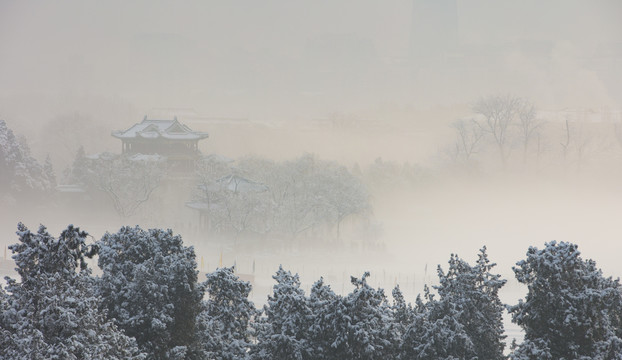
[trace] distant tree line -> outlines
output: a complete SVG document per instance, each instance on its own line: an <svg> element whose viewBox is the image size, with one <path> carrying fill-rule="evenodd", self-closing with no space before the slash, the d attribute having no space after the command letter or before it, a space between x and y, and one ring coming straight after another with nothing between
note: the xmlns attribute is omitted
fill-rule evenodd
<svg viewBox="0 0 622 360"><path fill-rule="evenodd" d="M471 107L473 115L452 122L455 138L454 143L445 149L445 153L453 164L462 166L471 170L499 163L503 169L520 168L535 171L562 166L562 170L571 169L581 171L597 153L601 160L609 154L610 160L616 163L619 155L613 152L622 144L619 124L608 122L594 122L589 119L590 111L559 114L563 119L549 119L547 114L539 113L534 103L528 99L510 95L493 95L478 99Z"/></svg>
<svg viewBox="0 0 622 360"><path fill-rule="evenodd" d="M529 248L526 258L518 262L514 270L517 280L528 287L527 297L515 305L506 307L499 301L498 292L507 282L495 273L484 246L473 265L452 254L446 270L438 266L439 285L425 291L412 305L406 302L398 286L393 290L391 302L383 290L368 285L369 272L351 279L353 290L345 295L337 295L321 278L313 285L308 295L302 290L299 276L280 267L273 277L276 282L264 308L258 310L248 298L252 285L237 278L234 268L221 268L209 274L204 282L199 282L194 250L169 230L124 227L93 243L86 242L89 234L71 225L57 237L52 237L42 225L35 233L18 224L19 243L10 246L20 280L8 278L5 289L0 289L0 359L413 359L622 359L622 289L618 281L604 277L593 260L583 260L575 244L550 242L543 249ZM502 316L506 308L524 332L525 340L506 350ZM93 277L86 260L96 255L102 275Z"/></svg>
<svg viewBox="0 0 622 360"><path fill-rule="evenodd" d="M207 156L197 161L193 185L195 190L189 189L188 205L200 211L205 220L199 231L229 237L248 236L294 238L304 235L325 236L330 233L339 238L344 220L357 216L363 220L367 219L371 209L367 188L360 179L338 163L319 159L312 155L305 155L293 160L280 162L258 157L245 157L235 161L216 156ZM109 200L120 217L126 219L138 213L167 177L166 161L156 155L119 155L104 153L89 156L80 148L72 165L65 174L67 183L78 184L88 192L102 194ZM176 190L175 195L184 194Z"/></svg>
<svg viewBox="0 0 622 360"><path fill-rule="evenodd" d="M245 157L233 163L207 157L199 163L198 173L199 184L193 200L203 205L204 213L209 221L206 231L213 232L257 234L293 238L303 235L332 233L338 238L345 219L354 216L359 216L364 219L370 214L369 194L363 182L345 167L331 161L321 160L312 155L305 155L290 161L278 162L258 157Z"/></svg>

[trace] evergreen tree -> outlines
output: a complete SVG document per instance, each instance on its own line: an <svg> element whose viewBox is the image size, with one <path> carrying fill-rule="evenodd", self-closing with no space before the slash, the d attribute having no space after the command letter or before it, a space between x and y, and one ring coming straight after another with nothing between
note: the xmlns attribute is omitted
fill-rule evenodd
<svg viewBox="0 0 622 360"><path fill-rule="evenodd" d="M252 358L257 359L297 359L310 358L307 342L309 324L311 313L304 292L300 287L300 281L297 274L293 275L280 266L273 278L278 283L273 286L273 294L268 297L268 302L264 309L265 317L258 325L258 345L254 350Z"/></svg>
<svg viewBox="0 0 622 360"><path fill-rule="evenodd" d="M516 305L509 307L513 322L522 327L525 332L525 341L514 349L512 359L622 359L621 333L620 320L622 312L622 296L619 281L603 277L601 270L597 269L594 261L581 259L577 245L564 242L558 243L554 241L546 244L542 251L534 247L529 248L526 259L519 261L513 269L519 282L528 286L528 295Z"/></svg>
<svg viewBox="0 0 622 360"><path fill-rule="evenodd" d="M345 308L342 298L333 292L329 285L324 284L323 278L314 283L311 289L308 304L312 315L309 328L308 342L308 346L310 353L310 359L338 359L333 346L340 330L337 320L342 318L345 313Z"/></svg>
<svg viewBox="0 0 622 360"><path fill-rule="evenodd" d="M506 281L501 279L499 275L490 272L497 265L489 261L485 247L480 250L476 264L472 266L454 254L451 255L447 274L438 266L439 285L434 287L440 297L437 301L426 286L425 293L425 303L418 296L414 319L406 330L402 346L401 357L407 359L490 359L504 359L505 338L502 320L504 307L498 296L498 292ZM404 304L397 307L404 313ZM397 300L396 306L404 301Z"/></svg>
<svg viewBox="0 0 622 360"><path fill-rule="evenodd" d="M20 195L21 200L27 199L40 201L40 196L50 194L54 189L55 185L51 178L49 172L52 169L47 169L32 157L27 142L25 138L18 139L10 128L9 129L4 120L0 120L0 194L9 192ZM51 163L45 166L51 167Z"/></svg>
<svg viewBox="0 0 622 360"><path fill-rule="evenodd" d="M11 329L13 325L9 320L11 316L10 311L9 297L2 286L0 286L0 349L8 349L14 346L13 342ZM0 350L0 355L2 355L4 350Z"/></svg>
<svg viewBox="0 0 622 360"><path fill-rule="evenodd" d="M37 199L37 195L42 195L50 193L53 190L52 183L45 173L44 168L37 160L32 157L30 148L25 137L20 137L18 140L18 150L19 154L18 159L14 166L13 191L20 192L31 195L31 197Z"/></svg>
<svg viewBox="0 0 622 360"><path fill-rule="evenodd" d="M19 145L13 131L9 129L4 120L0 120L0 191L6 191L10 189L14 176L16 163L21 160Z"/></svg>
<svg viewBox="0 0 622 360"><path fill-rule="evenodd" d="M147 353L150 359L194 358L198 356L196 329L196 319L201 309L204 287L198 283L194 248L184 246L181 236L174 236L171 230L152 229L144 230L138 227L124 227L114 234L106 233L98 243L99 256L98 263L103 272L98 282L100 294L103 300L103 307L118 326L131 336L135 337L141 350Z"/></svg>
<svg viewBox="0 0 622 360"><path fill-rule="evenodd" d="M236 276L233 268L221 268L207 275L206 287L209 295L204 311L199 315L198 326L200 330L200 337L205 357L209 359L222 360L231 360L244 358L251 345L252 333L249 324L257 317L257 311L252 302L247 299L252 288L250 283L241 280Z"/></svg>
<svg viewBox="0 0 622 360"><path fill-rule="evenodd" d="M400 289L399 284L393 289L392 293L394 301L392 307L393 316L395 321L396 330L398 333L398 340L401 340L407 329L409 325L413 323L415 314L415 311L412 307L410 303L407 304ZM396 346L400 347L401 343Z"/></svg>
<svg viewBox="0 0 622 360"><path fill-rule="evenodd" d="M456 255L451 255L448 272L444 273L440 266L438 270L439 281L440 285L435 287L440 297L439 302L444 304L440 308L446 308L450 306L456 310L458 314L457 320L462 326L473 344L475 352L479 360L500 359L504 358L503 353L505 346L505 339L502 316L505 309L498 296L498 292L507 281L501 279L500 275L490 273L496 264L490 263L485 246L480 251L476 265L471 266Z"/></svg>
<svg viewBox="0 0 622 360"><path fill-rule="evenodd" d="M87 234L72 226L63 231L59 238L53 238L42 225L36 233L31 233L21 222L18 226L19 244L10 245L21 281L7 278L8 296L3 295L1 323L3 338L0 350L0 358L7 359L140 359L144 357L139 353L135 341L125 335L99 311L100 299L96 296L90 271L85 263L85 256L90 255L90 250L85 241Z"/></svg>
<svg viewBox="0 0 622 360"><path fill-rule="evenodd" d="M465 328L459 320L461 313L455 305L448 301L435 301L426 285L425 292L425 303L418 296L416 304L413 322L406 330L399 356L402 359L429 360L477 359L474 345Z"/></svg>
<svg viewBox="0 0 622 360"><path fill-rule="evenodd" d="M308 307L312 315L308 326L307 345L308 359L385 359L396 358L400 334L395 321L392 310L382 289L373 289L367 282L370 273L365 273L361 279L352 277L351 281L355 288L351 293L344 297L335 294L327 284L321 279L312 286L308 302Z"/></svg>
<svg viewBox="0 0 622 360"><path fill-rule="evenodd" d="M366 282L370 274L366 272L360 279L351 276L351 281L355 288L352 292L342 299L343 303L343 310L337 312L335 319L336 323L337 335L332 345L335 358L348 359L381 359L394 357L396 350L395 345L398 341L392 312L382 289L374 289Z"/></svg>

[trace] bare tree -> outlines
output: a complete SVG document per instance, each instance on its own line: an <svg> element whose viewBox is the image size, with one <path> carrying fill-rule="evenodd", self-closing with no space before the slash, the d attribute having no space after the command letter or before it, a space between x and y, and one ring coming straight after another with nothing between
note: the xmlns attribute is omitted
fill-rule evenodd
<svg viewBox="0 0 622 360"><path fill-rule="evenodd" d="M563 142L561 142L562 150L564 161L568 160L567 159L568 151L571 141L570 130L569 121L567 118L565 121L565 128L564 126L565 132L565 138Z"/></svg>
<svg viewBox="0 0 622 360"><path fill-rule="evenodd" d="M526 162L528 150L532 139L537 138L539 142L538 131L543 122L537 118L537 112L535 106L527 100L522 100L519 104L517 110L518 124L517 124L520 130L520 135L523 148L523 162Z"/></svg>
<svg viewBox="0 0 622 360"><path fill-rule="evenodd" d="M510 127L515 121L522 101L520 98L508 95L503 96L492 96L479 100L473 107L474 112L483 117L483 122L477 122L483 131L491 135L497 147L503 166L505 167L509 155L508 134Z"/></svg>
<svg viewBox="0 0 622 360"><path fill-rule="evenodd" d="M269 203L266 194L267 188L264 184L252 183L252 187L247 187L242 191L226 191L227 198L223 203L227 223L234 234L234 241L237 241L240 235L246 232L263 235L267 232L266 219L266 215L269 211Z"/></svg>
<svg viewBox="0 0 622 360"><path fill-rule="evenodd" d="M573 150L576 157L576 167L577 171L580 171L584 163L591 141L591 136L578 124L573 128L571 128L569 120L566 118L564 127L565 133L565 139L561 144L563 152L564 162L566 163L571 150Z"/></svg>
<svg viewBox="0 0 622 360"><path fill-rule="evenodd" d="M472 155L476 153L481 140L484 135L482 128L475 120L472 119L468 120L457 120L451 126L456 130L457 136L455 147L456 160L462 154L465 161L469 161Z"/></svg>
<svg viewBox="0 0 622 360"><path fill-rule="evenodd" d="M541 134L538 132L535 137L536 137L536 169L540 170L540 166L541 160L543 154L546 150L546 145L544 145L542 141Z"/></svg>
<svg viewBox="0 0 622 360"><path fill-rule="evenodd" d="M98 189L104 192L111 201L114 208L122 219L126 219L136 214L143 204L147 202L158 187L165 173L165 164L163 159L157 155L149 156L142 155L126 156L120 156L109 154L103 154L90 159L89 170L89 182Z"/></svg>

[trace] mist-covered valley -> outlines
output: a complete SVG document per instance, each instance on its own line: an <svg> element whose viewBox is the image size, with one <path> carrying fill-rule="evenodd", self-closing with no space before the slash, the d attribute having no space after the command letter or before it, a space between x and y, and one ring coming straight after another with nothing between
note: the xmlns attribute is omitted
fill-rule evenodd
<svg viewBox="0 0 622 360"><path fill-rule="evenodd" d="M398 284L407 303L416 304L418 294L435 307L453 303L448 294L425 298L425 286L439 286L438 264L452 275L452 253L474 265L484 245L496 273L508 282L498 290L501 303L515 305L530 291L515 273L531 246L556 255L568 251L563 242L577 245L583 259L593 259L605 278L622 274L619 215L622 209L622 46L619 3L568 1L510 3L400 0L378 3L372 1L233 3L63 2L55 5L0 3L0 181L0 240L3 275L17 276L10 246L24 239L19 221L35 233L40 223L55 237L72 224L87 232L86 243L92 245L108 233L111 242L123 226L170 230L194 250L200 283L223 267L235 266L235 274L253 285L249 297L258 308L270 303L278 267L299 275L300 288L308 297L321 277L344 302L366 286L384 289L387 302L395 301L390 291ZM526 325L513 323L503 308L505 334L522 342ZM93 258L86 260L96 277L109 275ZM533 345L526 343L511 356L522 359ZM425 339L413 324L410 341ZM612 319L611 331L622 332Z"/></svg>

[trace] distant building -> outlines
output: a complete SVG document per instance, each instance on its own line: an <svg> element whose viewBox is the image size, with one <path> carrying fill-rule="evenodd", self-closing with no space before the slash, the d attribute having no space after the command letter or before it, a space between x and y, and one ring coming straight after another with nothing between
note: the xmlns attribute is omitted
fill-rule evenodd
<svg viewBox="0 0 622 360"><path fill-rule="evenodd" d="M198 142L203 139L208 138L208 134L204 132L199 132L193 131L185 125L178 122L176 117L172 120L152 120L145 117L142 122L134 125L128 129L123 131L116 131L112 132L112 136L122 141L122 154L156 154L166 157L169 165L169 170L175 172L186 172L193 171L195 162L200 156L200 152L198 148Z"/></svg>

